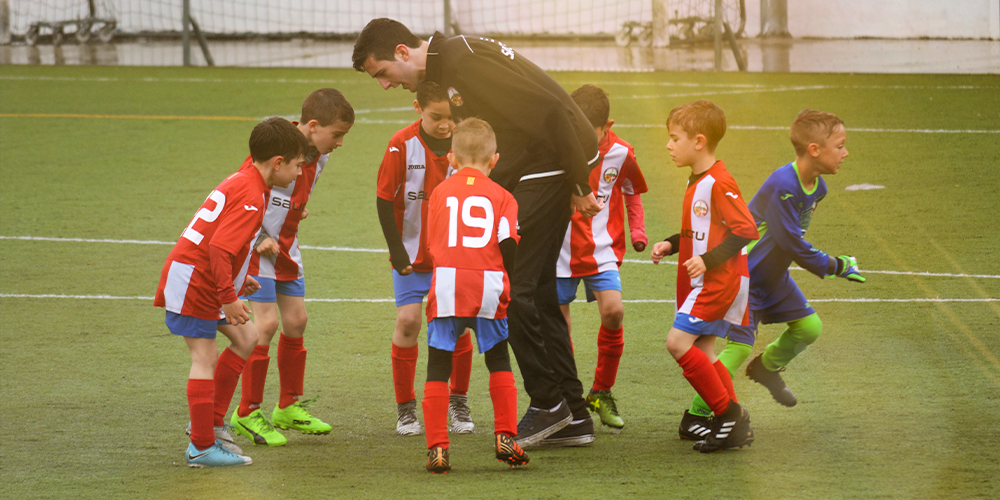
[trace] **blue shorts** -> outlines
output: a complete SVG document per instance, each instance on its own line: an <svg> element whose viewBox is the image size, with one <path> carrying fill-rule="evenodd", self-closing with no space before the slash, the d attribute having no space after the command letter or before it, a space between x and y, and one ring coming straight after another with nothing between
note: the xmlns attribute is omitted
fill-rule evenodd
<svg viewBox="0 0 1000 500"><path fill-rule="evenodd" d="M432 280L432 273L418 272L413 272L407 276L400 275L394 268L392 274L396 305L398 307L413 303L421 303L429 292Z"/></svg>
<svg viewBox="0 0 1000 500"><path fill-rule="evenodd" d="M729 331L731 324L722 319L714 321L708 322L696 317L683 313L678 312L675 316L673 327L696 336L709 335L713 335L725 338Z"/></svg>
<svg viewBox="0 0 1000 500"><path fill-rule="evenodd" d="M783 299L762 310L752 308L754 301L751 296L751 305L749 313L750 321L748 326L739 326L731 325L728 336L731 341L754 345L760 323L768 324L792 322L814 314L815 310L810 305L801 291L796 285Z"/></svg>
<svg viewBox="0 0 1000 500"><path fill-rule="evenodd" d="M243 300L247 300L264 303L276 303L278 294L295 297L305 297L304 277L293 281L281 281L269 278L259 277L254 276L260 285L260 289L252 295L247 297L239 297Z"/></svg>
<svg viewBox="0 0 1000 500"><path fill-rule="evenodd" d="M459 337L464 334L466 329L471 329L475 332L477 345L480 353L484 353L508 338L508 327L507 318L499 319L492 319L473 317L443 317L434 319L428 324L427 333L428 345L437 349L454 352L455 346Z"/></svg>
<svg viewBox="0 0 1000 500"><path fill-rule="evenodd" d="M614 290L621 291L621 280L619 270L609 270L592 275L580 277L562 278L557 278L558 300L561 305L569 304L575 300L578 287L581 280L584 282L587 302L594 302L596 299L592 292Z"/></svg>
<svg viewBox="0 0 1000 500"><path fill-rule="evenodd" d="M195 338L215 339L218 328L220 326L228 324L225 319L212 321L174 313L167 310L165 322L171 333L179 336Z"/></svg>

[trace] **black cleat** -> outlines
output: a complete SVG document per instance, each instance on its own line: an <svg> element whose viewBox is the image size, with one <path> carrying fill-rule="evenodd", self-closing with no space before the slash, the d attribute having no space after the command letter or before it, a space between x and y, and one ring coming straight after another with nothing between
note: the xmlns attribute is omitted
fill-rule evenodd
<svg viewBox="0 0 1000 500"><path fill-rule="evenodd" d="M678 432L681 439L699 441L705 439L707 435L711 432L712 417L703 416L692 414L689 411L685 410Z"/></svg>
<svg viewBox="0 0 1000 500"><path fill-rule="evenodd" d="M713 417L711 431L704 440L696 442L693 449L702 453L710 453L724 449L739 448L749 445L753 442L753 433L750 424L749 414L746 409L734 401L730 401L728 408L722 415Z"/></svg>
<svg viewBox="0 0 1000 500"><path fill-rule="evenodd" d="M766 387L777 402L787 407L794 407L797 403L797 399L794 393L788 388L780 374L786 368L782 367L777 371L770 371L762 363L762 355L757 355L748 365L746 371L747 376L752 380Z"/></svg>
<svg viewBox="0 0 1000 500"><path fill-rule="evenodd" d="M561 447L582 446L590 444L595 440L594 425L594 421L589 416L587 418L572 421L564 428L544 439L540 442L539 446L546 447Z"/></svg>
<svg viewBox="0 0 1000 500"><path fill-rule="evenodd" d="M572 421L573 415L564 399L553 410L546 410L530 406L518 424L516 443L524 449L538 445L541 441L564 428Z"/></svg>
<svg viewBox="0 0 1000 500"><path fill-rule="evenodd" d="M442 447L434 447L428 451L428 460L426 466L427 470L432 473L448 473L451 469L449 461L449 454L447 449Z"/></svg>

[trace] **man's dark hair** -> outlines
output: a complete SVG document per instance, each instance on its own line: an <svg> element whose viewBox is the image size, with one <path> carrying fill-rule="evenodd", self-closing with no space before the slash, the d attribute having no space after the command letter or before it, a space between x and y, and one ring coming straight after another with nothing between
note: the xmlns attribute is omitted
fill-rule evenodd
<svg viewBox="0 0 1000 500"><path fill-rule="evenodd" d="M305 155L309 147L307 139L297 127L282 117L271 117L263 121L253 128L249 141L249 145L251 156L254 162L261 162L266 161L276 156L280 156L287 160L291 160Z"/></svg>
<svg viewBox="0 0 1000 500"><path fill-rule="evenodd" d="M610 109L609 98L604 90L593 85L586 84L572 92L571 97L580 108L589 121L595 128L602 127L607 123L610 113Z"/></svg>
<svg viewBox="0 0 1000 500"><path fill-rule="evenodd" d="M429 104L434 102L449 101L449 97L447 91L435 82L428 80L423 80L419 82L416 93L416 99L420 107L423 108Z"/></svg>
<svg viewBox="0 0 1000 500"><path fill-rule="evenodd" d="M370 55L375 61L394 61L395 50L398 45L403 44L411 48L419 48L422 42L420 38L414 35L406 26L399 22L388 18L378 18L369 22L361 32L355 44L352 57L353 67L360 72L364 72L363 64Z"/></svg>
<svg viewBox="0 0 1000 500"><path fill-rule="evenodd" d="M354 123L355 117L353 108L341 92L331 88L322 88L313 92L307 97L302 106L302 111L300 122L304 124L312 120L316 120L323 127L330 125L338 121L346 123Z"/></svg>

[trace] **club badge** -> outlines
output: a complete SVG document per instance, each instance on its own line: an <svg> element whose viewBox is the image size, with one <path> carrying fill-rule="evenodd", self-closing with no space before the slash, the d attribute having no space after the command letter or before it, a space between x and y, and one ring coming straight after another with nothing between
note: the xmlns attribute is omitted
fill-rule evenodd
<svg viewBox="0 0 1000 500"><path fill-rule="evenodd" d="M709 210L708 205L705 201L701 200L696 200L693 205L692 210L695 215L699 217L703 217L708 214Z"/></svg>
<svg viewBox="0 0 1000 500"><path fill-rule="evenodd" d="M618 176L619 170L613 167L606 170L603 175L604 182L610 183L614 182Z"/></svg>
<svg viewBox="0 0 1000 500"><path fill-rule="evenodd" d="M450 101L453 106L459 107L463 105L462 97L458 91L453 87L448 87L448 94Z"/></svg>

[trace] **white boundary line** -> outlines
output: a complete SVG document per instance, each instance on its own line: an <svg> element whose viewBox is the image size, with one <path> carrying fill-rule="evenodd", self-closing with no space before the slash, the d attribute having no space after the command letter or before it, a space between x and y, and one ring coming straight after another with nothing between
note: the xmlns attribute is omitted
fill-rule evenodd
<svg viewBox="0 0 1000 500"><path fill-rule="evenodd" d="M953 298L917 298L907 299L851 298L829 298L827 299L810 299L809 303L957 303L965 303L1000 302L1000 298L981 298L975 299ZM63 299L92 300L137 300L152 301L155 297L140 296L86 295L47 294L16 294L0 293L0 298ZM391 298L366 299L360 298L306 298L305 302L334 303L394 303L395 299ZM665 299L625 299L623 303L630 303L673 304L675 300Z"/></svg>
<svg viewBox="0 0 1000 500"><path fill-rule="evenodd" d="M894 129L851 127L847 130L851 132L899 133L947 134L1000 134L1000 130L988 130L966 129L961 130L953 129ZM731 125L726 128L729 130L752 130L775 131L788 132L788 126L765 126L743 125ZM614 127L627 128L653 128L666 129L666 124L620 124L616 123Z"/></svg>
<svg viewBox="0 0 1000 500"><path fill-rule="evenodd" d="M6 236L0 235L0 240L43 241L124 244L165 245L174 245L175 242L148 240L125 240L103 239L67 238L24 236ZM972 278L1000 279L1000 275L915 272L884 270L866 270L861 273L935 277ZM300 245L301 249L324 251L336 251L370 253L388 253L388 249L378 249L334 246L320 246ZM652 264L650 260L634 259L624 259L623 262L639 264ZM677 265L676 261L661 260L662 264ZM794 266L789 269L800 271L804 269Z"/></svg>

